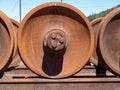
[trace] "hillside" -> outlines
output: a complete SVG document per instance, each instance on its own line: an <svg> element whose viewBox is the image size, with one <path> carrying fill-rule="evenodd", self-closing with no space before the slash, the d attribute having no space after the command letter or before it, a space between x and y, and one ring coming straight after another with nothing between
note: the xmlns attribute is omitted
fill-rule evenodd
<svg viewBox="0 0 120 90"><path fill-rule="evenodd" d="M96 14L96 13L89 16L88 17L88 18L91 22L92 20L100 17L103 17L107 14L114 9L118 7L120 7L120 5L117 5L117 6L106 10Z"/></svg>

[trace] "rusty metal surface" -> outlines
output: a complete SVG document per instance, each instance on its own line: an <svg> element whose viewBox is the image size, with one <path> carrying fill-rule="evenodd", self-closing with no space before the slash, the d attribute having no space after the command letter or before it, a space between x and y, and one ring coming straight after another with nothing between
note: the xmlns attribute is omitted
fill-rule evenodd
<svg viewBox="0 0 120 90"><path fill-rule="evenodd" d="M18 36L18 45L21 57L22 57L24 63L34 72L39 75L50 78L61 78L69 76L74 74L84 67L92 53L94 44L94 36L92 28L88 20L79 10L72 6L67 4L58 2L53 2L55 3L47 3L39 6L30 11L23 20L20 25ZM44 43L44 39L46 36L48 32L52 31L53 30L60 30L66 34L62 36L61 32L57 33L57 39L48 38L45 43L47 43L47 45L49 49L46 50L46 44L42 44ZM59 36L63 38L65 42L66 43L59 43L60 39L58 39ZM66 37L66 35L68 39L62 37ZM47 40L50 39L52 40Z"/></svg>
<svg viewBox="0 0 120 90"><path fill-rule="evenodd" d="M12 54L13 48L13 41L14 43L13 38L13 34L12 30L14 29L12 24L7 16L1 11L0 12L0 72L2 72L7 68L11 61L10 59Z"/></svg>
<svg viewBox="0 0 120 90"><path fill-rule="evenodd" d="M4 72L3 77L1 77L0 82L0 89L3 90L9 89L10 90L28 90L46 90L44 89L53 90L66 90L64 89L71 90L77 90L81 89L90 90L104 90L102 89L109 90L119 90L120 86L120 78L118 77L117 77L109 72L107 72L106 76L101 76L97 77L96 70L96 68L92 66L86 66L78 73L73 76L67 78L61 79L49 79L39 76L38 76L32 72L27 68L24 66L22 67L18 67Z"/></svg>
<svg viewBox="0 0 120 90"><path fill-rule="evenodd" d="M94 45L94 49L93 53L90 58L90 63L91 61L94 65L98 66L99 63L98 60L99 62L98 57L96 50L97 50L98 37L99 29L99 25L103 18L104 17L99 17L101 18L96 18L95 20L91 21L91 24L93 28L94 32L94 37L95 41Z"/></svg>
<svg viewBox="0 0 120 90"><path fill-rule="evenodd" d="M109 71L103 68L91 66L87 66L83 67L87 62L92 52L94 44L94 38L91 26L85 16L79 11L73 7L69 5L62 3L49 3L39 6L30 12L24 19L19 30L20 33L18 37L19 39L19 47L22 58L27 67L24 66L20 67L12 67L20 62L20 58L18 54L17 47L17 42L15 33L10 30L18 30L18 25L16 21L10 22L8 18L0 11L0 70L0 90L81 90L79 89L86 90L120 90L120 80L119 76L113 75L115 74L120 75L120 24L119 26L120 20L120 8L113 11L105 17L100 25L99 43L99 47L100 51L99 53L101 58ZM93 27L95 31L95 49L97 44L98 30L98 26L101 20L101 19L94 21ZM98 67L98 60L97 56L94 57L95 53L96 53L94 49L94 54L93 56L96 61L92 61L92 56L90 61ZM13 61L7 70L6 69L10 63L12 59ZM13 56L12 55L13 47L14 45L14 49ZM12 23L15 23L13 28ZM48 79L52 77L54 79ZM110 73L113 72L114 74Z"/></svg>
<svg viewBox="0 0 120 90"><path fill-rule="evenodd" d="M38 83L97 83L97 82L101 83L106 82L104 83L116 82L120 82L120 78L118 77L117 77L108 71L105 72L107 73L101 72L102 75L101 76L99 75L100 76L96 75L101 73L97 73L97 68L96 68L92 66L87 66L79 72L73 76L67 78L59 79L48 79L41 76L39 76L30 71L29 69L24 66L25 67L20 67L9 70L4 72L3 75L0 80L0 83L27 83L25 84L30 83L35 83L33 84ZM105 74L107 75L104 75Z"/></svg>
<svg viewBox="0 0 120 90"><path fill-rule="evenodd" d="M115 75L111 73L107 70L105 70L101 68L96 68L93 66L85 66L80 72L76 73L73 77L82 77L80 78L85 77L90 77L88 76L93 77L98 77L103 76L105 77L110 76L108 77L113 76L111 77L115 76ZM34 77L38 78L39 76L30 71L29 69L24 66L20 67L14 68L12 68L5 71L3 77L1 78L7 78L5 79L10 78L14 78L12 77L21 78L27 78L32 77L36 78Z"/></svg>
<svg viewBox="0 0 120 90"><path fill-rule="evenodd" d="M43 83L41 84L37 83L39 84L35 84L31 83L33 84L0 84L0 89L3 90L119 90L120 88L120 83Z"/></svg>
<svg viewBox="0 0 120 90"><path fill-rule="evenodd" d="M12 61L10 65L8 66L10 67L8 68L17 66L20 62L21 61L18 51L17 39L17 35L19 26L19 23L15 20L11 18L10 19L10 20L12 23L14 27L14 29L10 29L13 31L14 43L14 49L13 54L11 60L12 58Z"/></svg>
<svg viewBox="0 0 120 90"><path fill-rule="evenodd" d="M119 26L120 22L120 8L118 8L112 11L107 15L106 16L102 21L100 27L99 43L99 47L100 51L99 53L102 58L101 61L102 59L105 64L104 66L105 66L114 73L118 75L120 75L120 24Z"/></svg>
<svg viewBox="0 0 120 90"><path fill-rule="evenodd" d="M117 77L112 78L114 77L110 78L112 77L102 78L95 78L91 77L87 78L81 77L83 78L75 78L61 79L56 80L58 79L50 79L36 78L22 78L8 79L1 79L0 81L1 85L3 83L7 83L5 84L10 83L8 84L13 83L27 83L25 84L29 83L27 84L32 83L116 83L114 82L119 83L120 83L120 78L115 78Z"/></svg>

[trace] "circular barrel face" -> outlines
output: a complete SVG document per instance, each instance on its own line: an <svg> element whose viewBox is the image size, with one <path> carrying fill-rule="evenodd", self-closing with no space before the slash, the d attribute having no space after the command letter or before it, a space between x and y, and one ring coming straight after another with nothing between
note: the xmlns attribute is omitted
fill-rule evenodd
<svg viewBox="0 0 120 90"><path fill-rule="evenodd" d="M11 29L14 29L12 25L12 24L7 16L1 11L0 12L0 72L4 72L2 71L7 68L11 61L11 59L10 59L12 54L13 48L13 31L12 33Z"/></svg>
<svg viewBox="0 0 120 90"><path fill-rule="evenodd" d="M12 61L9 67L14 67L19 64L21 60L18 52L17 40L17 36L19 25L19 23L15 20L11 18L10 19L10 20L12 23L14 27L15 28L11 31L13 31L14 43L14 49L13 54L11 60L12 58Z"/></svg>
<svg viewBox="0 0 120 90"><path fill-rule="evenodd" d="M94 46L94 50L92 55L90 59L90 63L91 61L94 65L98 66L100 64L98 58L97 51L96 53L97 47L98 38L99 30L99 25L103 18L104 17L99 17L101 18L97 18L92 21L91 22L92 28L93 26L94 33L94 37L95 41Z"/></svg>
<svg viewBox="0 0 120 90"><path fill-rule="evenodd" d="M100 53L102 57L104 62L106 65L107 69L111 70L114 73L120 75L120 8L118 8L112 11L105 17L101 23L102 23L100 27L99 43Z"/></svg>
<svg viewBox="0 0 120 90"><path fill-rule="evenodd" d="M92 28L88 20L87 19L79 10L72 6L64 3L56 2L47 3L39 6L30 11L23 20L20 25L18 36L18 45L21 57L22 57L24 63L34 72L39 75L49 78L63 78L72 75L82 69L83 67L87 62L88 61L93 49L94 43L94 36Z"/></svg>

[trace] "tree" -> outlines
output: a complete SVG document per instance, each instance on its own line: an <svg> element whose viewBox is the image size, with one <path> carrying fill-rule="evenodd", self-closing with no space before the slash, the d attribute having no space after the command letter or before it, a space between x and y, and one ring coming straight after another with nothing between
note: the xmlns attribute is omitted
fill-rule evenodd
<svg viewBox="0 0 120 90"><path fill-rule="evenodd" d="M92 20L100 17L104 17L106 15L111 11L116 8L120 7L120 5L117 5L117 6L106 10L101 12L97 14L96 13L88 16L89 21L93 21Z"/></svg>

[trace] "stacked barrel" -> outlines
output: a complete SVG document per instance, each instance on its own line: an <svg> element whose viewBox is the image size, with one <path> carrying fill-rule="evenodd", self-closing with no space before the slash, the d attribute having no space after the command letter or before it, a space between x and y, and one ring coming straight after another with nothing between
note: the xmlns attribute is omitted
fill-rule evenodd
<svg viewBox="0 0 120 90"><path fill-rule="evenodd" d="M17 45L17 36L16 34L18 33L16 33L19 26L19 23L16 21L7 17L1 10L0 12L0 63L1 61L0 66L0 71L1 73L6 69L9 67L9 68L12 67L13 67L20 62L20 57L17 61L16 59L19 55L15 52L18 52Z"/></svg>
<svg viewBox="0 0 120 90"><path fill-rule="evenodd" d="M93 49L94 39L94 34L91 26L88 20L83 14L83 13L76 8L68 4L55 2L56 3L47 3L39 6L30 11L23 20L20 25L18 36L18 44L20 52L20 54L22 58L24 63L34 72L39 75L41 75L48 78L62 78L73 75L75 73L82 69L89 59L91 55Z"/></svg>
<svg viewBox="0 0 120 90"><path fill-rule="evenodd" d="M0 12L0 61L1 63L0 68L0 72L2 72L6 69L10 67L14 67L18 65L21 59L27 67L32 71L38 75L49 78L62 78L70 76L76 73L82 69L86 64L89 59L94 65L98 66L100 65L108 69L112 72L118 75L120 75L120 27L120 8L118 8L112 11L104 17L97 19L94 20L90 23L86 16L79 10L76 8L70 5L65 3L55 2L49 2L51 3L46 3L39 6L31 10L24 18L20 24L14 20L9 18L2 12Z"/></svg>
<svg viewBox="0 0 120 90"><path fill-rule="evenodd" d="M120 24L119 26L120 22L120 8L118 8L112 11L108 14L101 20L102 19L99 19L99 23L98 24L100 25L96 26L96 25L92 23L93 27L98 27L93 30L99 32L94 34L98 37L96 37L97 49L96 47L96 43L95 46L95 52L93 53L97 52L96 56L93 54L91 58L91 61L93 64L98 65L99 65L99 64L104 66L108 69L115 74L120 75ZM96 22L97 22L97 20L93 20ZM92 59L94 57L95 60ZM97 62L94 62L95 61Z"/></svg>

